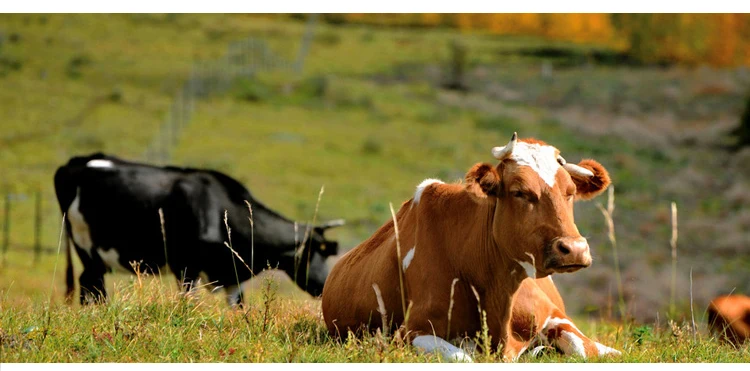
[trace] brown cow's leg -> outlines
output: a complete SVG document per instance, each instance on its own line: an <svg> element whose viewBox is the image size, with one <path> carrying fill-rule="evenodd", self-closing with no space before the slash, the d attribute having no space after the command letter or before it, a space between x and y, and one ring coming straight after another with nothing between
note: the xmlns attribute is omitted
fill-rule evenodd
<svg viewBox="0 0 750 371"><path fill-rule="evenodd" d="M505 345L507 352L503 352L506 357L512 357L511 360L514 361L521 355L526 351L530 344L530 341L523 341L516 338L510 335Z"/></svg>
<svg viewBox="0 0 750 371"><path fill-rule="evenodd" d="M544 344L553 346L567 355L577 355L586 358L600 356L600 350L597 344L584 335L573 323L569 318L562 313L555 310L545 321L540 330L539 336ZM618 352L612 349L613 352Z"/></svg>
<svg viewBox="0 0 750 371"><path fill-rule="evenodd" d="M409 313L408 323L401 330L408 340L419 350L426 353L437 353L441 355L443 360L454 362L473 362L469 352L452 344L448 340L461 337L466 335L472 337L479 330L475 328L468 329L465 320L470 317L466 311L466 307L461 303L454 306L450 327L448 323L448 308L438 309L429 306L413 305ZM414 303L421 303L430 302L420 300Z"/></svg>
<svg viewBox="0 0 750 371"><path fill-rule="evenodd" d="M513 339L523 343L522 352L530 351L541 342L543 345L555 347L567 355L579 355L585 357L592 357L609 354L620 354L620 352L591 340L582 333L564 313L562 299L550 278L542 279L525 279L522 283L514 300L511 326L512 324Z"/></svg>
<svg viewBox="0 0 750 371"><path fill-rule="evenodd" d="M427 335L420 333L412 337L412 345L424 352L429 353L439 353L444 360L452 362L473 362L472 359L464 349L459 348L439 337L432 335Z"/></svg>

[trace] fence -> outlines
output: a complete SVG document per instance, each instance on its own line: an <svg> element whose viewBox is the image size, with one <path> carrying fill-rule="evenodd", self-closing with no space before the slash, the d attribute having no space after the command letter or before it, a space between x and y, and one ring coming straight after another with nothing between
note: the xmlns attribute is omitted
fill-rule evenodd
<svg viewBox="0 0 750 371"><path fill-rule="evenodd" d="M177 145L182 131L190 124L195 108L196 102L227 91L235 79L245 77L252 77L261 72L274 70L281 71L286 70L299 74L303 69L305 60L312 42L312 38L318 18L318 14L312 14L308 19L306 30L302 38L296 60L292 61L279 56L271 50L267 43L263 40L251 37L246 39L230 43L223 57L213 61L202 61L194 62L188 77L174 97L167 115L154 139L147 149L143 157L148 162L157 162L163 164L169 162L172 148Z"/></svg>
<svg viewBox="0 0 750 371"><path fill-rule="evenodd" d="M5 266L7 258L7 253L11 245L14 244L12 231L13 221L18 220L16 211L33 208L33 218L32 222L33 232L33 244L31 248L34 254L34 264L39 261L42 253L50 253L55 251L51 247L43 248L43 244L42 237L44 229L45 217L45 212L43 208L43 194L40 190L35 192L32 196L22 193L13 193L6 191L2 198L3 205L2 210L2 242L1 249L2 254L0 261L1 265ZM24 232L28 232L28 228L23 228Z"/></svg>
<svg viewBox="0 0 750 371"><path fill-rule="evenodd" d="M161 124L158 131L144 153L143 158L147 162L164 164L169 162L172 149L177 145L182 132L190 123L198 101L226 92L237 78L252 77L264 71L287 71L298 74L302 71L312 40L313 33L318 21L318 14L312 14L308 19L305 33L303 34L296 60L288 60L277 55L264 40L251 37L230 43L223 57L213 61L200 61L194 62L189 75L176 93L164 120ZM3 204L2 213L2 232L0 266L6 266L7 253L11 245L26 251L33 250L35 264L39 261L42 253L55 253L56 249L52 247L44 247L43 235L45 222L51 224L50 210L56 209L57 200L45 201L42 191L36 191L31 195L24 193L15 193L7 190L1 195ZM29 232L29 226L33 231L33 245L29 247L17 242L19 221L26 226L21 229L24 234ZM23 217L19 219L19 213L26 217L33 206L32 225ZM61 221L59 213L54 219L56 224Z"/></svg>

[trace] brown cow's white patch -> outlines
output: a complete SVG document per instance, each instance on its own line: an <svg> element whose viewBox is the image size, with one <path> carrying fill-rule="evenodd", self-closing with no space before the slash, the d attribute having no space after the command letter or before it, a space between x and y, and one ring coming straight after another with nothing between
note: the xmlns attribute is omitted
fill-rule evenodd
<svg viewBox="0 0 750 371"><path fill-rule="evenodd" d="M406 256L404 258L402 263L403 271L407 271L406 270L410 264L415 254L415 252L416 246L415 246L407 252Z"/></svg>
<svg viewBox="0 0 750 371"><path fill-rule="evenodd" d="M599 355L607 355L611 354L616 355L621 355L621 352L617 350L604 345L598 342L595 342L595 344L599 353Z"/></svg>
<svg viewBox="0 0 750 371"><path fill-rule="evenodd" d="M412 344L419 349L427 353L438 351L445 360L453 362L473 362L470 356L463 350L453 345L439 337L431 335L422 335L414 338Z"/></svg>
<svg viewBox="0 0 750 371"><path fill-rule="evenodd" d="M421 196L426 187L430 186L429 185L437 183L438 184L444 184L444 182L438 179L434 179L430 178L423 181L417 186L416 191L414 197L414 204L418 204L421 198Z"/></svg>
<svg viewBox="0 0 750 371"><path fill-rule="evenodd" d="M555 176L558 170L561 166L557 160L556 151L555 147L547 145L541 145L536 143L532 144L520 141L515 144L515 146L509 158L513 160L520 166L527 166L534 170L551 188L555 183Z"/></svg>
<svg viewBox="0 0 750 371"><path fill-rule="evenodd" d="M564 318L548 317L543 326L540 334L543 340L552 345L560 349L565 355L577 355L586 358L586 354L583 339L571 330L580 332L574 324L569 320Z"/></svg>

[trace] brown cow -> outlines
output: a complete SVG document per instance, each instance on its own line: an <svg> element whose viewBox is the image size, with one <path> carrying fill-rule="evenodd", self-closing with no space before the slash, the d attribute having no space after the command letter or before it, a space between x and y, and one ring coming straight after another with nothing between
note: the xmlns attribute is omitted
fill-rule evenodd
<svg viewBox="0 0 750 371"><path fill-rule="evenodd" d="M544 347L549 346L558 349L567 355L577 355L583 358L608 354L617 355L622 354L616 350L594 341L585 336L566 315L563 301L550 276L538 279L526 278L522 282L513 301L511 323L513 336L510 342L515 344L520 353L535 345L540 345L534 349L534 354Z"/></svg>
<svg viewBox="0 0 750 371"><path fill-rule="evenodd" d="M427 179L419 185L413 198L403 203L395 218L379 228L372 236L343 256L332 269L323 290L322 307L326 325L333 336L383 327L394 330L403 326L403 332L416 347L427 352L437 351L450 360L472 360L467 354L444 340L476 335L486 323L492 349L502 346L503 357L513 360L523 349L524 343L509 336L512 299L525 277L542 278L554 272L572 272L591 265L591 257L586 239L580 235L573 218L573 201L591 199L606 189L610 182L607 171L597 161L585 160L577 165L567 164L555 148L535 139L517 140L516 133L506 146L493 148L492 153L499 161L497 166L479 162L466 173L466 184L445 184L439 180ZM551 333L556 324L546 324L547 333ZM551 340L557 341L565 335L561 333Z"/></svg>
<svg viewBox="0 0 750 371"><path fill-rule="evenodd" d="M742 295L727 295L720 296L712 300L708 309L708 321L709 327L712 333L718 334L719 339L737 346L741 345L750 338L750 297Z"/></svg>

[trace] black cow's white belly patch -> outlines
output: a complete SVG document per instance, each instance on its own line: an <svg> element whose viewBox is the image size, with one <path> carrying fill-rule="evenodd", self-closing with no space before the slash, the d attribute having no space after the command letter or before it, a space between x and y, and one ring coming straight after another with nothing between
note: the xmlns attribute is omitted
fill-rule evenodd
<svg viewBox="0 0 750 371"><path fill-rule="evenodd" d="M99 256L106 266L111 269L129 273L130 271L123 266L120 262L119 255L118 251L114 248L112 248L105 250L101 248L97 248L96 251Z"/></svg>
<svg viewBox="0 0 750 371"><path fill-rule="evenodd" d="M91 250L93 246L89 226L86 222L84 216L79 210L80 200L80 187L79 187L75 198L68 209L67 214L67 218L71 226L72 238L76 245L80 248L86 251L89 256L91 256Z"/></svg>

